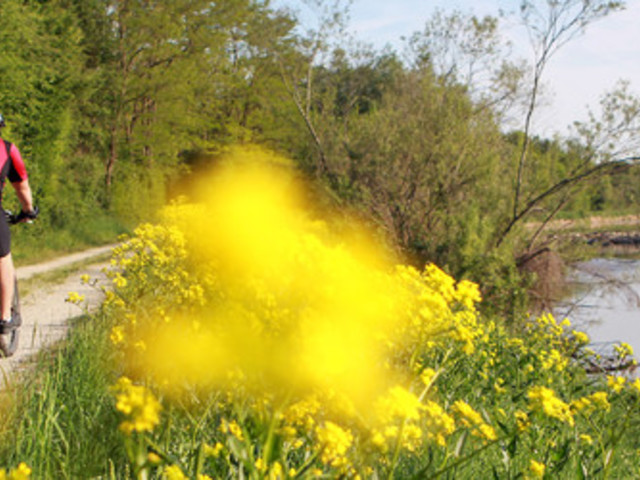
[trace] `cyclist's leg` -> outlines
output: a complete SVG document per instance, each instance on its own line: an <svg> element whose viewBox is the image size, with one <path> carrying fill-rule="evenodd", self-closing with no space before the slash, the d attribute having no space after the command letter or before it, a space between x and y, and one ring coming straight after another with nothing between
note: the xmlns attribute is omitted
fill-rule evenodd
<svg viewBox="0 0 640 480"><path fill-rule="evenodd" d="M14 290L14 268L11 255L10 253L0 258L0 319L5 320L11 320L11 306Z"/></svg>
<svg viewBox="0 0 640 480"><path fill-rule="evenodd" d="M10 251L10 235L9 226L5 215L0 212L0 320L9 320L11 317L11 305L13 296L14 284L14 268Z"/></svg>

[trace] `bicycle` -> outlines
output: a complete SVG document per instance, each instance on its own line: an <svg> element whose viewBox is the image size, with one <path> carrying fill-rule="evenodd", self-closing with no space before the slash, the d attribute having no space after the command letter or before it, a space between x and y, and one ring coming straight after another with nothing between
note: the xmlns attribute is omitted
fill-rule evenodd
<svg viewBox="0 0 640 480"><path fill-rule="evenodd" d="M21 317L19 296L17 276L14 275L14 291L11 306L11 315L16 327L7 332L0 332L0 357L7 358L13 355L17 350L19 343L19 332L22 321ZM14 214L10 211L6 210L4 212L10 225L26 222L32 222L37 216L39 212L36 206L33 212L27 214L21 211L19 214Z"/></svg>

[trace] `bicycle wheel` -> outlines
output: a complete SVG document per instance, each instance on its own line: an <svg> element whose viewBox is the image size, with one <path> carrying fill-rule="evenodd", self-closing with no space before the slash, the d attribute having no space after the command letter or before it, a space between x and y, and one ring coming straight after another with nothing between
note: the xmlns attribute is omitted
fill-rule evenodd
<svg viewBox="0 0 640 480"><path fill-rule="evenodd" d="M17 278L14 279L14 293L12 301L12 317L14 322L19 326L8 333L0 335L0 356L5 357L10 357L16 352L19 342L19 327L21 324L21 318Z"/></svg>

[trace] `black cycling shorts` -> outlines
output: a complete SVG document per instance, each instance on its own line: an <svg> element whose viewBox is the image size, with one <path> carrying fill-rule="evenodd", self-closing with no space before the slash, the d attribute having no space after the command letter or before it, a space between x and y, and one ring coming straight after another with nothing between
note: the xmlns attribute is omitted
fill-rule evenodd
<svg viewBox="0 0 640 480"><path fill-rule="evenodd" d="M11 241L9 225L6 216L0 206L0 257L4 257L10 253Z"/></svg>

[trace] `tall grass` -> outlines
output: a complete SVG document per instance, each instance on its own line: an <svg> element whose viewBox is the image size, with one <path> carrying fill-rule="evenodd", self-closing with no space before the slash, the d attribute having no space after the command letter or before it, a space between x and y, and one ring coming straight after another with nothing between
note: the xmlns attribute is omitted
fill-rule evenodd
<svg viewBox="0 0 640 480"><path fill-rule="evenodd" d="M6 394L14 400L12 406L6 410L0 445L0 464L12 466L25 461L36 473L36 478L87 478L105 474L109 469L109 462L124 464L124 452L117 427L118 423L111 397L107 394L109 385L113 382L113 352L107 348L104 324L95 318L81 317L74 321L69 339L52 350L41 353L34 364L17 383L13 384Z"/></svg>

